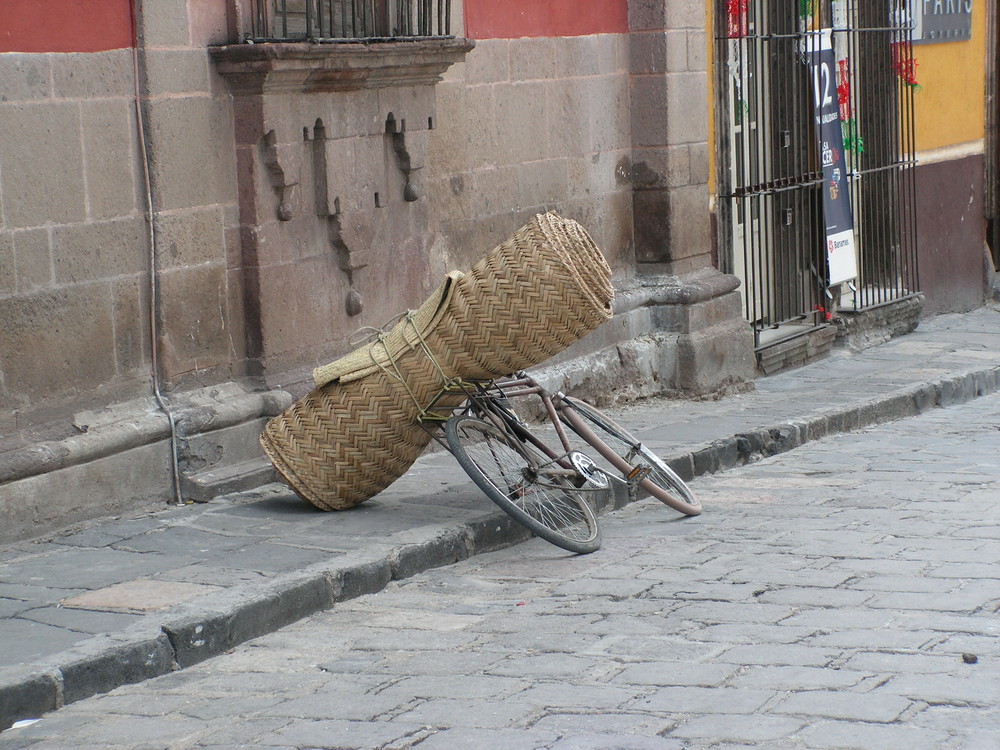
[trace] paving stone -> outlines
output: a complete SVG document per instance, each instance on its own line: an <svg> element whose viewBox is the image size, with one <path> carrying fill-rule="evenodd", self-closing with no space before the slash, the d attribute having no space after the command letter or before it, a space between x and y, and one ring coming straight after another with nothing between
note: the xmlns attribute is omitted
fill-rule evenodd
<svg viewBox="0 0 1000 750"><path fill-rule="evenodd" d="M642 663L630 665L614 676L611 682L638 685L718 687L740 671L731 665L704 664L677 662L659 662L643 661Z"/></svg>
<svg viewBox="0 0 1000 750"><path fill-rule="evenodd" d="M431 733L416 746L421 750L467 750L472 747L478 750L536 750L541 747L549 747L557 740L558 734L532 729L497 730L469 728L458 729L448 729Z"/></svg>
<svg viewBox="0 0 1000 750"><path fill-rule="evenodd" d="M974 671L977 665L962 665L967 667L962 675L946 675L938 674L928 675L912 674L895 676L879 687L877 692L901 696L911 699L933 704L944 703L980 705L990 707L1000 704L1000 674L995 670L988 670L986 675L978 674ZM961 662L955 660L956 670Z"/></svg>
<svg viewBox="0 0 1000 750"><path fill-rule="evenodd" d="M861 651L850 655L842 667L854 670L876 672L882 674L922 674L947 673L955 667L955 657L942 655L927 651L895 652L881 652Z"/></svg>
<svg viewBox="0 0 1000 750"><path fill-rule="evenodd" d="M948 746L949 736L946 732L924 730L904 725L884 726L867 722L847 721L830 721L815 724L802 730L801 736L809 747L817 747L859 750L894 747L910 750L937 750Z"/></svg>
<svg viewBox="0 0 1000 750"><path fill-rule="evenodd" d="M415 699L484 699L499 700L516 694L519 700L530 696L530 683L525 680L495 675L467 674L459 681L450 676L424 675L405 677L378 693L379 700L396 698L400 706Z"/></svg>
<svg viewBox="0 0 1000 750"><path fill-rule="evenodd" d="M841 652L831 647L823 648L797 644L777 644L770 643L758 645L739 645L726 650L717 658L724 663L747 665L805 666L822 667L831 665Z"/></svg>
<svg viewBox="0 0 1000 750"><path fill-rule="evenodd" d="M769 625L751 622L746 624L730 623L699 628L690 633L690 637L694 640L729 644L736 643L779 644L792 644L800 642L815 632L813 629L799 627L792 625Z"/></svg>
<svg viewBox="0 0 1000 750"><path fill-rule="evenodd" d="M61 651L86 639L87 635L83 632L70 630L24 619L14 618L0 620L0 642L7 644L18 644L16 648L0 648L0 667L19 665L44 656Z"/></svg>
<svg viewBox="0 0 1000 750"><path fill-rule="evenodd" d="M380 747L421 730L422 726L416 724L375 722L359 722L335 720L307 721L295 721L274 732L267 742L286 743L290 747L320 747L332 750L348 750L361 747Z"/></svg>
<svg viewBox="0 0 1000 750"><path fill-rule="evenodd" d="M503 676L522 676L516 670L508 673L501 669L497 669L495 665L501 664L503 657L498 656L494 659L484 659L484 655L478 652L446 651L424 651L413 653L391 654L388 659L383 654L372 655L377 661L366 671L397 675L448 675L453 676L466 675L479 670ZM352 655L348 660L356 657Z"/></svg>
<svg viewBox="0 0 1000 750"><path fill-rule="evenodd" d="M93 612L129 612L142 613L157 610L218 591L218 587L199 584L141 579L116 584L72 597L65 598L59 603L65 607L75 610L85 610L79 616L84 623L88 617L93 619Z"/></svg>
<svg viewBox="0 0 1000 750"><path fill-rule="evenodd" d="M823 691L800 691L786 697L778 706L771 708L772 713L841 719L859 722L870 722L889 723L898 721L902 713L913 705L911 701L897 695Z"/></svg>
<svg viewBox="0 0 1000 750"><path fill-rule="evenodd" d="M130 577L142 577L156 572L171 565L172 561L169 557L155 554L136 555L129 552L107 548L94 549L65 547L32 558L27 566L0 565L0 582L28 586L38 586L55 581L60 589L96 589L119 582L122 570L127 570Z"/></svg>
<svg viewBox="0 0 1000 750"><path fill-rule="evenodd" d="M20 615L29 610L38 608L36 605L17 599L0 598L0 620L5 619L13 618Z"/></svg>
<svg viewBox="0 0 1000 750"><path fill-rule="evenodd" d="M895 629L884 628L867 630L845 629L830 633L816 635L808 639L809 645L824 646L834 646L850 648L880 649L893 650L917 649L937 639L937 634L929 631L903 631Z"/></svg>
<svg viewBox="0 0 1000 750"><path fill-rule="evenodd" d="M613 712L588 710L582 711L576 710L550 709L530 725L536 729L551 731L559 736L590 735L603 735L607 744L612 744L624 735L662 735L675 727L676 723L673 719L639 712Z"/></svg>
<svg viewBox="0 0 1000 750"><path fill-rule="evenodd" d="M255 744L260 740L265 740L269 749L277 747L270 742L277 732L293 723L294 719L276 718L260 718L252 717L229 723L224 727L208 732L201 737L199 742L204 747L210 747L214 750L222 750L222 748L244 749Z"/></svg>
<svg viewBox="0 0 1000 750"><path fill-rule="evenodd" d="M129 716L109 716L100 720L83 723L73 729L72 742L78 747L95 747L107 745L115 745L142 750L162 750L165 744L178 744L198 730L201 725L198 720L174 715L159 717L144 717L140 718ZM66 743L66 737L60 737L57 742Z"/></svg>
<svg viewBox="0 0 1000 750"><path fill-rule="evenodd" d="M394 721L439 727L504 728L516 724L526 722L541 710L534 704L509 699L501 702L460 700L433 700L422 703L394 717Z"/></svg>
<svg viewBox="0 0 1000 750"><path fill-rule="evenodd" d="M55 626L82 633L97 634L118 631L142 620L141 616L114 612L88 611L80 612L54 607L40 607L32 609L28 612L22 612L20 616L24 619Z"/></svg>
<svg viewBox="0 0 1000 750"><path fill-rule="evenodd" d="M721 713L744 714L758 711L775 696L775 692L762 690L722 688L682 687L673 686L658 689L646 697L639 698L629 704L629 708L653 711L664 714Z"/></svg>
<svg viewBox="0 0 1000 750"><path fill-rule="evenodd" d="M489 673L530 680L544 678L569 678L590 672L600 668L606 663L606 658L591 655L583 656L561 653L539 653L541 654L510 655L486 669ZM480 663L482 662L482 656L478 654L464 654Z"/></svg>
<svg viewBox="0 0 1000 750"><path fill-rule="evenodd" d="M758 666L741 671L727 683L733 686L782 691L833 689L851 688L858 686L873 673L837 668L803 667L795 666Z"/></svg>
<svg viewBox="0 0 1000 750"><path fill-rule="evenodd" d="M388 713L397 713L416 701L413 697L401 697L397 694L369 693L348 684L337 686L337 690L325 689L307 696L292 699L261 711L261 715L315 720L346 719L354 721L369 721Z"/></svg>
<svg viewBox="0 0 1000 750"><path fill-rule="evenodd" d="M608 654L624 657L630 660L647 659L664 660L670 658L679 661L699 661L709 657L721 650L717 644L695 642L677 637L665 636L661 638L609 636L600 645L600 649Z"/></svg>
<svg viewBox="0 0 1000 750"><path fill-rule="evenodd" d="M807 725L804 721L788 717L761 715L740 716L724 713L709 713L686 721L670 733L670 737L705 740L752 744L766 742L778 742L791 736Z"/></svg>
<svg viewBox="0 0 1000 750"><path fill-rule="evenodd" d="M601 706L607 709L616 709L635 699L645 691L624 687L599 684L595 685L579 685L569 684L565 682L548 682L544 685L531 687L517 694L516 700L547 709L576 707L583 709L594 706Z"/></svg>
<svg viewBox="0 0 1000 750"><path fill-rule="evenodd" d="M665 750L684 750L685 746L682 741L659 737L616 737L613 745L608 745L608 738L604 735L580 735L559 740L551 746L552 750L612 750Z"/></svg>

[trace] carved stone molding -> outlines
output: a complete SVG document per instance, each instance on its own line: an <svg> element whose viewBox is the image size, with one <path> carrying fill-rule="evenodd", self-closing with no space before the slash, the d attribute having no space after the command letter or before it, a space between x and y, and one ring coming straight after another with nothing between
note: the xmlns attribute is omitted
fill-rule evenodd
<svg viewBox="0 0 1000 750"><path fill-rule="evenodd" d="M429 208L422 179L430 138L436 124L435 85L451 64L462 61L475 44L471 40L446 38L370 43L339 42L335 43L298 42L227 45L209 50L232 95L240 216L240 254L231 259L231 269L243 279L247 350L265 373L275 367L290 368L337 354L346 333L370 323L380 325L422 294L428 266Z"/></svg>
<svg viewBox="0 0 1000 750"><path fill-rule="evenodd" d="M278 92L321 92L352 91L368 88L435 84L452 64L462 61L475 44L472 40L461 38L448 38L369 43L315 43L307 42L227 45L211 48L210 52L218 70L225 78L233 94L248 94Z"/></svg>

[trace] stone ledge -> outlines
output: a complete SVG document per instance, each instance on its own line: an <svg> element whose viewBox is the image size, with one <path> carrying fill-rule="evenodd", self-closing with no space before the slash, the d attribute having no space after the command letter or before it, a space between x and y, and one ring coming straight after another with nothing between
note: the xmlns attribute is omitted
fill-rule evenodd
<svg viewBox="0 0 1000 750"><path fill-rule="evenodd" d="M858 351L887 342L892 338L912 332L917 326L921 317L924 305L924 294L916 294L906 298L856 312L848 311L837 311L833 321L837 328L837 345L844 347L851 351Z"/></svg>
<svg viewBox="0 0 1000 750"><path fill-rule="evenodd" d="M757 352L758 366L763 374L768 375L784 370L808 364L828 356L833 347L837 329L832 325L821 325L803 333L759 348Z"/></svg>
<svg viewBox="0 0 1000 750"><path fill-rule="evenodd" d="M51 471L77 466L118 454L134 447L151 445L170 437L168 419L152 400L148 398L115 405L104 409L82 412L74 417L74 427L78 433L59 440L37 441L0 453L0 485ZM171 410L180 438L244 423L255 417L276 415L289 406L292 398L282 391L248 392L233 383L172 396Z"/></svg>
<svg viewBox="0 0 1000 750"><path fill-rule="evenodd" d="M443 73L454 63L463 61L466 54L474 48L476 42L462 38L434 38L372 43L354 42L320 43L315 42L248 44L227 45L211 48L210 53L219 71L226 79L232 92L238 94L338 92L381 87L431 85L440 81Z"/></svg>

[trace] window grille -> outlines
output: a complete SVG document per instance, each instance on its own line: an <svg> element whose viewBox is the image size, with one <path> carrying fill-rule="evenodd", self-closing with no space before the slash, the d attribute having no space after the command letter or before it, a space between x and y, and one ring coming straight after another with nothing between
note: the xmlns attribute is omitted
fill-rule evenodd
<svg viewBox="0 0 1000 750"><path fill-rule="evenodd" d="M724 269L742 278L746 318L754 324L759 346L764 330L822 325L837 310L862 310L904 298L917 292L913 101L915 81L907 0L794 0L716 0L716 91L720 260ZM845 170L852 208L858 273L857 279L831 287L827 282L823 198L824 182L816 140L812 73L804 52L810 31L830 28L836 63L836 83L844 143Z"/></svg>
<svg viewBox="0 0 1000 750"><path fill-rule="evenodd" d="M450 36L451 0L253 0L250 39L255 42L312 40L317 41L399 39Z"/></svg>

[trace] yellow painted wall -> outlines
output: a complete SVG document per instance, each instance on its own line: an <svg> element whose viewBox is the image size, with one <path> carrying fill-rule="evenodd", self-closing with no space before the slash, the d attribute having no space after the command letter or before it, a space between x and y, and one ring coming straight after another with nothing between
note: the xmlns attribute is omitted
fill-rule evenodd
<svg viewBox="0 0 1000 750"><path fill-rule="evenodd" d="M975 0L972 15L972 39L967 41L914 45L913 54L917 61L916 78L921 87L914 97L914 107L917 151L923 151L975 141L985 137L985 117L986 9L983 0Z"/></svg>

